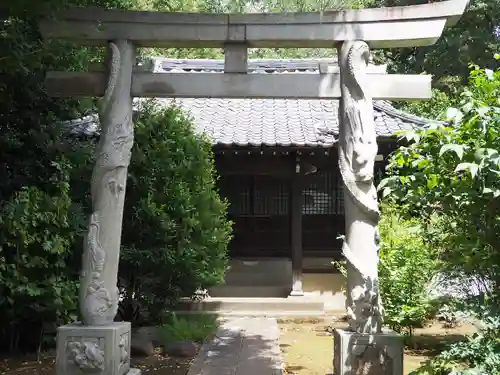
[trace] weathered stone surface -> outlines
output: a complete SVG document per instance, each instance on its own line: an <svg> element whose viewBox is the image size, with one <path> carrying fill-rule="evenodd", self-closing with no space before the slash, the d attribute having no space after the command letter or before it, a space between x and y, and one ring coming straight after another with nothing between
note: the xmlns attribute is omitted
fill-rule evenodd
<svg viewBox="0 0 500 375"><path fill-rule="evenodd" d="M252 318L246 317L229 319L221 324L213 340L204 344L194 361L187 375L282 375L282 357L279 345L279 329L275 318Z"/></svg>
<svg viewBox="0 0 500 375"><path fill-rule="evenodd" d="M342 96L339 83L340 77L338 73L316 74L251 74L229 73L220 74L206 73L168 73L164 74L141 72L134 72L133 77L132 94L137 97L174 98L215 98L256 99L262 98L295 99L336 99ZM50 95L56 97L80 97L99 96L103 94L106 88L106 74L101 72L49 72L46 78L45 84ZM391 100L399 99L418 100L431 98L431 76L419 75L373 74L373 96L378 99ZM238 90L233 89L238 86Z"/></svg>
<svg viewBox="0 0 500 375"><path fill-rule="evenodd" d="M363 352L359 354L355 353L355 358L352 369L353 375L384 375L393 373L393 360L387 355L386 348L381 348L374 346L368 346L363 349Z"/></svg>
<svg viewBox="0 0 500 375"><path fill-rule="evenodd" d="M340 329L334 329L334 359L333 366L335 375L403 375L403 337L390 330L376 334L363 334Z"/></svg>
<svg viewBox="0 0 500 375"><path fill-rule="evenodd" d="M271 48L276 47L303 47L330 48L335 42L359 39L369 41L373 48L389 48L418 46L434 44L440 36L444 28L457 22L468 2L467 0L452 0L412 6L305 13L237 14L204 14L153 12L138 12L102 9L75 9L59 14L57 20L50 18L40 21L39 26L44 37L71 40L86 44L104 44L109 40L117 38L128 38L141 47L180 47L184 48L199 47L222 47L231 42L246 43L253 47Z"/></svg>
<svg viewBox="0 0 500 375"><path fill-rule="evenodd" d="M180 341L172 343L165 347L165 353L170 356L177 357L184 357L188 358L196 356L198 350L198 346L195 342L187 340L188 341Z"/></svg>
<svg viewBox="0 0 500 375"><path fill-rule="evenodd" d="M134 46L129 42L123 40L110 43L110 68L108 84L101 102L99 115L102 131L96 153L96 161L93 171L91 185L91 198L92 213L90 217L87 235L85 239L80 282L80 307L83 322L88 325L110 325L114 320L118 307L118 297L117 278L120 248L127 170L130 161L133 142L132 101L131 92L132 68L135 62Z"/></svg>
<svg viewBox="0 0 500 375"><path fill-rule="evenodd" d="M370 59L370 48L364 41L345 41L339 49L339 64L341 75L341 85L342 97L339 110L339 166L344 186L344 197L346 232L342 252L347 262L347 295L346 306L351 330L362 333L379 333L382 327L383 313L378 284L378 264L379 240L378 223L380 216L374 179L374 164L378 149L376 137L370 77L367 73Z"/></svg>
<svg viewBox="0 0 500 375"><path fill-rule="evenodd" d="M130 323L126 322L117 322L106 325L94 326L88 326L78 323L58 327L57 341L56 374L61 375L80 375L83 373L92 373L102 375L124 375L128 373L130 369Z"/></svg>

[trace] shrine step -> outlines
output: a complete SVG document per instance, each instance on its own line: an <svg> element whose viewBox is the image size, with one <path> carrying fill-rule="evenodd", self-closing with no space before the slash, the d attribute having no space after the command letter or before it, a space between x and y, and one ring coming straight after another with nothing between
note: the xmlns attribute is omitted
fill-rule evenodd
<svg viewBox="0 0 500 375"><path fill-rule="evenodd" d="M290 286L284 286L276 285L278 286L256 285L252 286L240 285L222 285L210 289L209 293L211 297L222 297L226 298L230 297L235 298L285 298L289 295L291 288Z"/></svg>
<svg viewBox="0 0 500 375"><path fill-rule="evenodd" d="M181 300L176 310L180 312L193 313L197 312L216 313L222 315L321 315L325 313L325 309L324 302L316 299L310 299L306 297L270 298L235 298L213 297L209 297L202 300L193 300L185 299Z"/></svg>

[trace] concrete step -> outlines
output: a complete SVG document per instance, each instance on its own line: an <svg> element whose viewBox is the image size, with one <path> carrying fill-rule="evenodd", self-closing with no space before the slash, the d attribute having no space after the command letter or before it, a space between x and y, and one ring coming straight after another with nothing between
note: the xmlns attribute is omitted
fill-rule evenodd
<svg viewBox="0 0 500 375"><path fill-rule="evenodd" d="M205 299L197 301L186 299L181 300L176 310L184 312L211 312L223 315L295 315L296 313L305 314L320 314L324 313L324 302L316 299L310 299L306 297L270 298L232 298L210 297Z"/></svg>
<svg viewBox="0 0 500 375"><path fill-rule="evenodd" d="M285 298L290 294L291 287L287 286L266 286L256 285L252 286L238 285L222 285L210 289L209 293L211 297L230 297L253 298L274 298Z"/></svg>
<svg viewBox="0 0 500 375"><path fill-rule="evenodd" d="M291 277L287 280L281 279L276 278L272 279L267 275L256 273L255 274L245 273L236 274L232 273L228 273L225 277L225 281L224 284L218 286L275 286L284 285L290 283Z"/></svg>

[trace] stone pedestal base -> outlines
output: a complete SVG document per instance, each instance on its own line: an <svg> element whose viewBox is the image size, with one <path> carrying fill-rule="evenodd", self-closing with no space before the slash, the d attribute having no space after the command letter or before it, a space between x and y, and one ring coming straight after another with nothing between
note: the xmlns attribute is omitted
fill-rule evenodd
<svg viewBox="0 0 500 375"><path fill-rule="evenodd" d="M392 331L388 330L378 334L361 334L341 329L334 329L334 357L333 366L335 375L403 375L403 354L404 344L402 336Z"/></svg>
<svg viewBox="0 0 500 375"><path fill-rule="evenodd" d="M293 282L291 293L290 291L289 297L290 296L304 296L302 280L298 278Z"/></svg>
<svg viewBox="0 0 500 375"><path fill-rule="evenodd" d="M81 375L87 373L91 373L97 375L140 375L140 370L134 369L130 369L130 340L131 324L128 322L115 322L108 325L98 326L85 326L80 323L76 323L59 327L57 334L56 375Z"/></svg>

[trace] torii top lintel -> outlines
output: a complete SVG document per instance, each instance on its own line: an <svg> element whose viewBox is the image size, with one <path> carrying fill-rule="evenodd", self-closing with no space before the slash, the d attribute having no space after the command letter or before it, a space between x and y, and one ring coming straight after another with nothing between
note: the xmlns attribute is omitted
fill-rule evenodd
<svg viewBox="0 0 500 375"><path fill-rule="evenodd" d="M373 48L386 48L430 45L436 42L441 35L445 27L455 24L464 12L469 0L448 0L434 3L398 7L304 13L229 14L185 13L171 13L80 8L68 10L57 15L56 19L45 19L40 22L40 28L44 37L70 40L82 45L103 45L110 40L126 39L132 41L137 47L222 47L230 43L240 43L252 47L305 47L330 48L337 42L349 40L364 40Z"/></svg>

